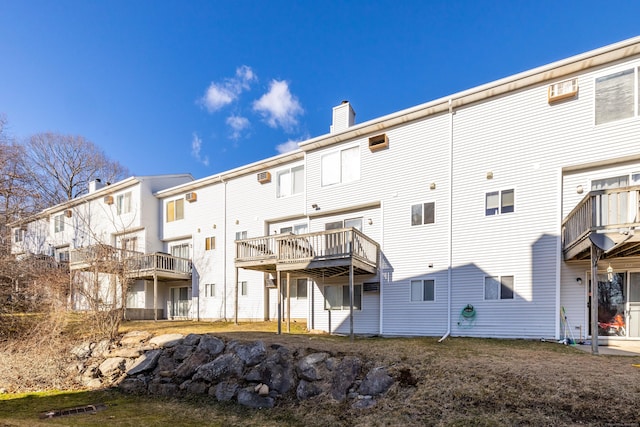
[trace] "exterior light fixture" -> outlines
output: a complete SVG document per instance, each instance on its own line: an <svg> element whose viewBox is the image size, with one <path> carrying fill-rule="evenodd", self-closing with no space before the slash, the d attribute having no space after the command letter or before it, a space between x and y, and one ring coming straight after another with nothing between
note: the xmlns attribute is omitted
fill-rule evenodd
<svg viewBox="0 0 640 427"><path fill-rule="evenodd" d="M613 269L609 263L609 265L607 269L607 279L610 283L613 279Z"/></svg>
<svg viewBox="0 0 640 427"><path fill-rule="evenodd" d="M583 186L582 185L578 185L576 188L577 195L578 194L582 194L584 190Z"/></svg>
<svg viewBox="0 0 640 427"><path fill-rule="evenodd" d="M431 190L435 190L436 188L436 184L435 182L431 182L429 187Z"/></svg>
<svg viewBox="0 0 640 427"><path fill-rule="evenodd" d="M583 283L582 279L581 277L577 277L579 278L576 278L576 282L580 287Z"/></svg>
<svg viewBox="0 0 640 427"><path fill-rule="evenodd" d="M373 224L373 221L370 217L368 220L368 224L371 225Z"/></svg>
<svg viewBox="0 0 640 427"><path fill-rule="evenodd" d="M316 211L320 209L320 207L316 204L315 203L311 205L312 209L316 210Z"/></svg>
<svg viewBox="0 0 640 427"><path fill-rule="evenodd" d="M492 171L488 171L486 175L486 178L489 179L493 179L493 173Z"/></svg>

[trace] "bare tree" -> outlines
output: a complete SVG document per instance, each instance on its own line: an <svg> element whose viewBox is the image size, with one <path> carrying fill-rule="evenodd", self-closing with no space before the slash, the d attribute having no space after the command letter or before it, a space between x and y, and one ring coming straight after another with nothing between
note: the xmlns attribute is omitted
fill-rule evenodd
<svg viewBox="0 0 640 427"><path fill-rule="evenodd" d="M6 130L6 118L0 114L0 255L8 253L11 236L7 224L11 222L34 212L35 200L25 161L25 148L18 144L8 134Z"/></svg>
<svg viewBox="0 0 640 427"><path fill-rule="evenodd" d="M89 182L98 178L104 181L116 181L124 178L129 175L128 169L116 161L110 160L100 148L90 141L81 136L64 135L56 133L41 133L33 136L26 142L26 147L29 164L31 168L33 182L43 208L67 201L87 193Z"/></svg>

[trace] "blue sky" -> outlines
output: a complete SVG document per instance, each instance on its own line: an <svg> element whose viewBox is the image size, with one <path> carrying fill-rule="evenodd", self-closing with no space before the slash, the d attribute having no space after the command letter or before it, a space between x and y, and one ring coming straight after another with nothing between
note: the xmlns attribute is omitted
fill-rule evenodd
<svg viewBox="0 0 640 427"><path fill-rule="evenodd" d="M0 111L8 121L10 134L20 139L45 130L84 136L138 175L191 172L197 179L275 155L295 142L328 133L332 107L346 99L352 103L359 123L548 63L639 35L640 1L430 1L258 1L136 1L0 0Z"/></svg>

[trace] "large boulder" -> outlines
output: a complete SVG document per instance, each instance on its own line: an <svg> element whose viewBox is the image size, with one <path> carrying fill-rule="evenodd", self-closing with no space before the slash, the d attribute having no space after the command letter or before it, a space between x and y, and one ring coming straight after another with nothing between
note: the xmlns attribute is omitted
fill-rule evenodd
<svg viewBox="0 0 640 427"><path fill-rule="evenodd" d="M269 386L270 389L275 391L280 394L285 394L290 390L295 382L295 374L289 352L284 347L280 347L277 351L266 359L266 360L255 366L245 375L245 380L250 382L263 383Z"/></svg>
<svg viewBox="0 0 640 427"><path fill-rule="evenodd" d="M312 382L302 379L301 379L297 387L296 391L296 395L298 399L302 401L320 395L323 391L323 387L317 382Z"/></svg>
<svg viewBox="0 0 640 427"><path fill-rule="evenodd" d="M244 367L244 362L235 354L231 353L227 353L217 357L215 360L199 367L193 376L193 380L201 380L216 383L222 380L230 378L241 378Z"/></svg>
<svg viewBox="0 0 640 427"><path fill-rule="evenodd" d="M265 360L267 352L263 341L256 341L251 343L243 344L235 342L228 346L230 350L234 351L247 366L253 366Z"/></svg>
<svg viewBox="0 0 640 427"><path fill-rule="evenodd" d="M212 357L221 354L225 347L224 342L219 338L208 335L203 335L200 339L197 347L197 351L201 351L209 353Z"/></svg>
<svg viewBox="0 0 640 427"><path fill-rule="evenodd" d="M320 352L310 354L300 359L296 366L298 375L302 378L308 381L315 381L323 379L326 374L326 369L323 363L328 357L328 353Z"/></svg>
<svg viewBox="0 0 640 427"><path fill-rule="evenodd" d="M139 374L143 372L153 370L157 365L158 359L160 358L162 351L158 349L149 351L137 358L134 362L131 368L127 371L127 375L132 376Z"/></svg>
<svg viewBox="0 0 640 427"><path fill-rule="evenodd" d="M391 386L394 382L393 378L388 374L386 369L382 367L378 367L370 370L358 388L358 394L373 396L385 393Z"/></svg>
<svg viewBox="0 0 640 427"><path fill-rule="evenodd" d="M165 334L156 336L149 340L149 344L155 347L164 348L168 348L173 347L181 343L183 336L182 334L177 333L175 334Z"/></svg>
<svg viewBox="0 0 640 427"><path fill-rule="evenodd" d="M212 357L208 352L199 350L194 352L175 369L175 376L181 378L188 378L192 377L195 372L203 365L207 364L211 361Z"/></svg>
<svg viewBox="0 0 640 427"><path fill-rule="evenodd" d="M269 396L261 396L255 391L253 387L249 387L244 389L239 390L237 399L238 403L244 406L257 409L262 408L273 408L275 404L275 400Z"/></svg>
<svg viewBox="0 0 640 427"><path fill-rule="evenodd" d="M347 356L340 362L337 365L333 371L331 394L334 399L340 402L344 401L346 399L348 390L354 383L360 371L362 363L359 358L351 356Z"/></svg>
<svg viewBox="0 0 640 427"><path fill-rule="evenodd" d="M147 340L151 337L151 333L144 331L131 331L124 335L120 340L120 346L139 346L143 342Z"/></svg>
<svg viewBox="0 0 640 427"><path fill-rule="evenodd" d="M112 380L116 378L121 374L123 370L125 365L126 359L121 357L115 357L113 358L107 358L99 365L98 370L101 376L107 379Z"/></svg>
<svg viewBox="0 0 640 427"><path fill-rule="evenodd" d="M214 394L218 401L230 401L236 396L239 386L236 381L230 380L232 381L223 381L219 383L214 387L210 387L209 394Z"/></svg>

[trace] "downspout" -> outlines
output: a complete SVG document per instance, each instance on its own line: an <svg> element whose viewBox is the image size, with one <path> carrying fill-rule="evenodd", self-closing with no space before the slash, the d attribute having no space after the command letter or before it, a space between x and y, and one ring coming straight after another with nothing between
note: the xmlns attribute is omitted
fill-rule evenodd
<svg viewBox="0 0 640 427"><path fill-rule="evenodd" d="M224 320L227 321L227 230L227 182L220 176L220 182L224 184L223 193L224 208L223 219L223 248L224 246L223 255L223 296L224 294L223 303L223 312Z"/></svg>
<svg viewBox="0 0 640 427"><path fill-rule="evenodd" d="M448 102L449 104L449 152L450 156L449 161L449 218L448 253L448 261L447 278L448 286L447 309L447 329L445 333L437 342L442 342L450 335L451 331L452 301L452 250L453 228L452 219L453 221L453 117L454 113L453 110L452 99L450 98Z"/></svg>
<svg viewBox="0 0 640 427"><path fill-rule="evenodd" d="M381 336L384 335L384 329L383 331L384 321L383 309L384 307L384 278L380 267L382 264L382 249L384 246L384 201L381 200L380 205L380 239L377 257L378 268L378 272L380 287L379 310L379 333Z"/></svg>

